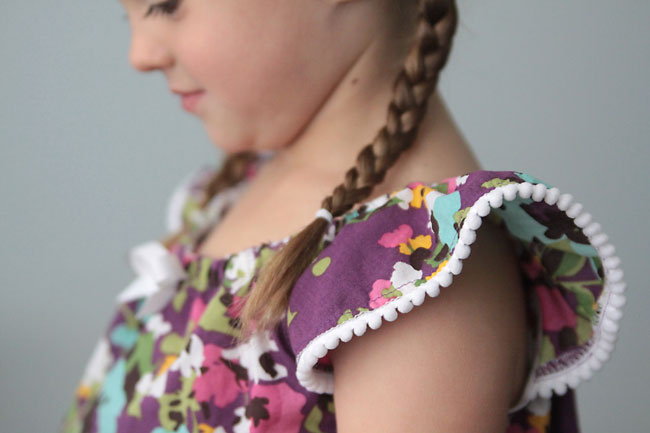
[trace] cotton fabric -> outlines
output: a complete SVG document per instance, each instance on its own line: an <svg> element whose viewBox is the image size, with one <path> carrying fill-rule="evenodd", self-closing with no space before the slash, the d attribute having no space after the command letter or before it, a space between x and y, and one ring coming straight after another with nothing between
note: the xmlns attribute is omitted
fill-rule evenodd
<svg viewBox="0 0 650 433"><path fill-rule="evenodd" d="M480 222L504 227L517 255L526 294L531 339L529 377L525 395L509 412L507 433L579 433L574 388L597 370L613 348L624 299L619 261L597 236L598 228L577 204L564 211L558 207L566 197L557 200L556 188L524 172L480 170L427 184L415 180L399 190L372 199L330 222L315 259L294 286L287 312L276 329L256 335L250 342L236 346L233 337L239 333L237 314L243 295L254 289L259 270L290 238L264 243L216 260L196 253L197 245L247 186L269 155L263 155L250 163L245 180L214 197L204 211L198 207L214 167L204 167L181 184L171 198L167 219L170 229L177 229L184 221L192 230L169 249L167 257L155 259L158 264L173 258L181 267L163 284L145 268L118 304L103 335L99 338L58 433L88 432L115 433L337 432L333 396L333 368L326 351L337 344L350 344L389 318L395 320L442 290L454 290L453 277L458 274L459 262L470 254L472 234L480 236Z"/></svg>

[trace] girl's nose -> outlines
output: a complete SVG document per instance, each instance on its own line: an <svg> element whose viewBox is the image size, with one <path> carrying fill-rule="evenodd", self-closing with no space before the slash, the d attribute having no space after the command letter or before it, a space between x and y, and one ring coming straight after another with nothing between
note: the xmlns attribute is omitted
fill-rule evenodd
<svg viewBox="0 0 650 433"><path fill-rule="evenodd" d="M174 62L171 54L164 44L147 35L141 33L132 35L129 56L129 61L133 68L140 71L149 71L164 68L169 66Z"/></svg>

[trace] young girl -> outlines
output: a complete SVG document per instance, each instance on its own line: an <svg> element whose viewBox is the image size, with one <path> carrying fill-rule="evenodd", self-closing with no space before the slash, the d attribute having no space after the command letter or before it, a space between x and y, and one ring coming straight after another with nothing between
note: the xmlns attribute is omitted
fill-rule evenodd
<svg viewBox="0 0 650 433"><path fill-rule="evenodd" d="M227 154L221 168L203 167L184 181L170 199L168 238L134 247L130 257L137 277L118 297L118 309L90 359L60 432L163 433L319 432L574 433L579 431L574 389L601 367L612 351L625 298L620 263L601 228L572 196L527 173L481 169L435 88L449 54L458 18L453 0L170 0L159 2L123 0L132 29L131 64L140 71L161 71L185 108L201 119L212 141Z"/></svg>

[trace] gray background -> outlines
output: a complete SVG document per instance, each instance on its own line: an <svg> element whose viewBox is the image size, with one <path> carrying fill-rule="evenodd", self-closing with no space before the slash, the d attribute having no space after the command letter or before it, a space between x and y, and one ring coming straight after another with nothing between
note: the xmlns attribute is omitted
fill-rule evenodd
<svg viewBox="0 0 650 433"><path fill-rule="evenodd" d="M53 432L70 401L87 359L113 311L113 297L133 278L125 257L132 245L163 236L165 202L174 186L186 173L205 163L217 162L221 156L206 136L199 121L182 111L160 74L144 75L131 70L127 60L129 30L118 1L64 1L0 1L0 198L0 291L0 342L0 430L6 432ZM647 432L649 428L650 375L647 368L650 297L647 292L648 224L649 102L650 52L650 4L646 0L611 2L602 0L460 2L460 25L452 55L439 86L460 126L486 168L523 170L575 196L604 228L622 261L628 285L628 301L615 353L600 372L578 388L580 419L584 432Z"/></svg>

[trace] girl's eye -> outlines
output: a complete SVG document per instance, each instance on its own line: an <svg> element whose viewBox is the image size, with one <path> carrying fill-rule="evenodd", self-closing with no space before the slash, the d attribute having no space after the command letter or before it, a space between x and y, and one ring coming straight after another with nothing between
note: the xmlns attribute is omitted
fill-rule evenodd
<svg viewBox="0 0 650 433"><path fill-rule="evenodd" d="M177 9L181 0L168 0L163 2L162 2L151 5L148 10L144 16L145 18L152 15L156 15L158 13L166 15L170 15L174 13Z"/></svg>

